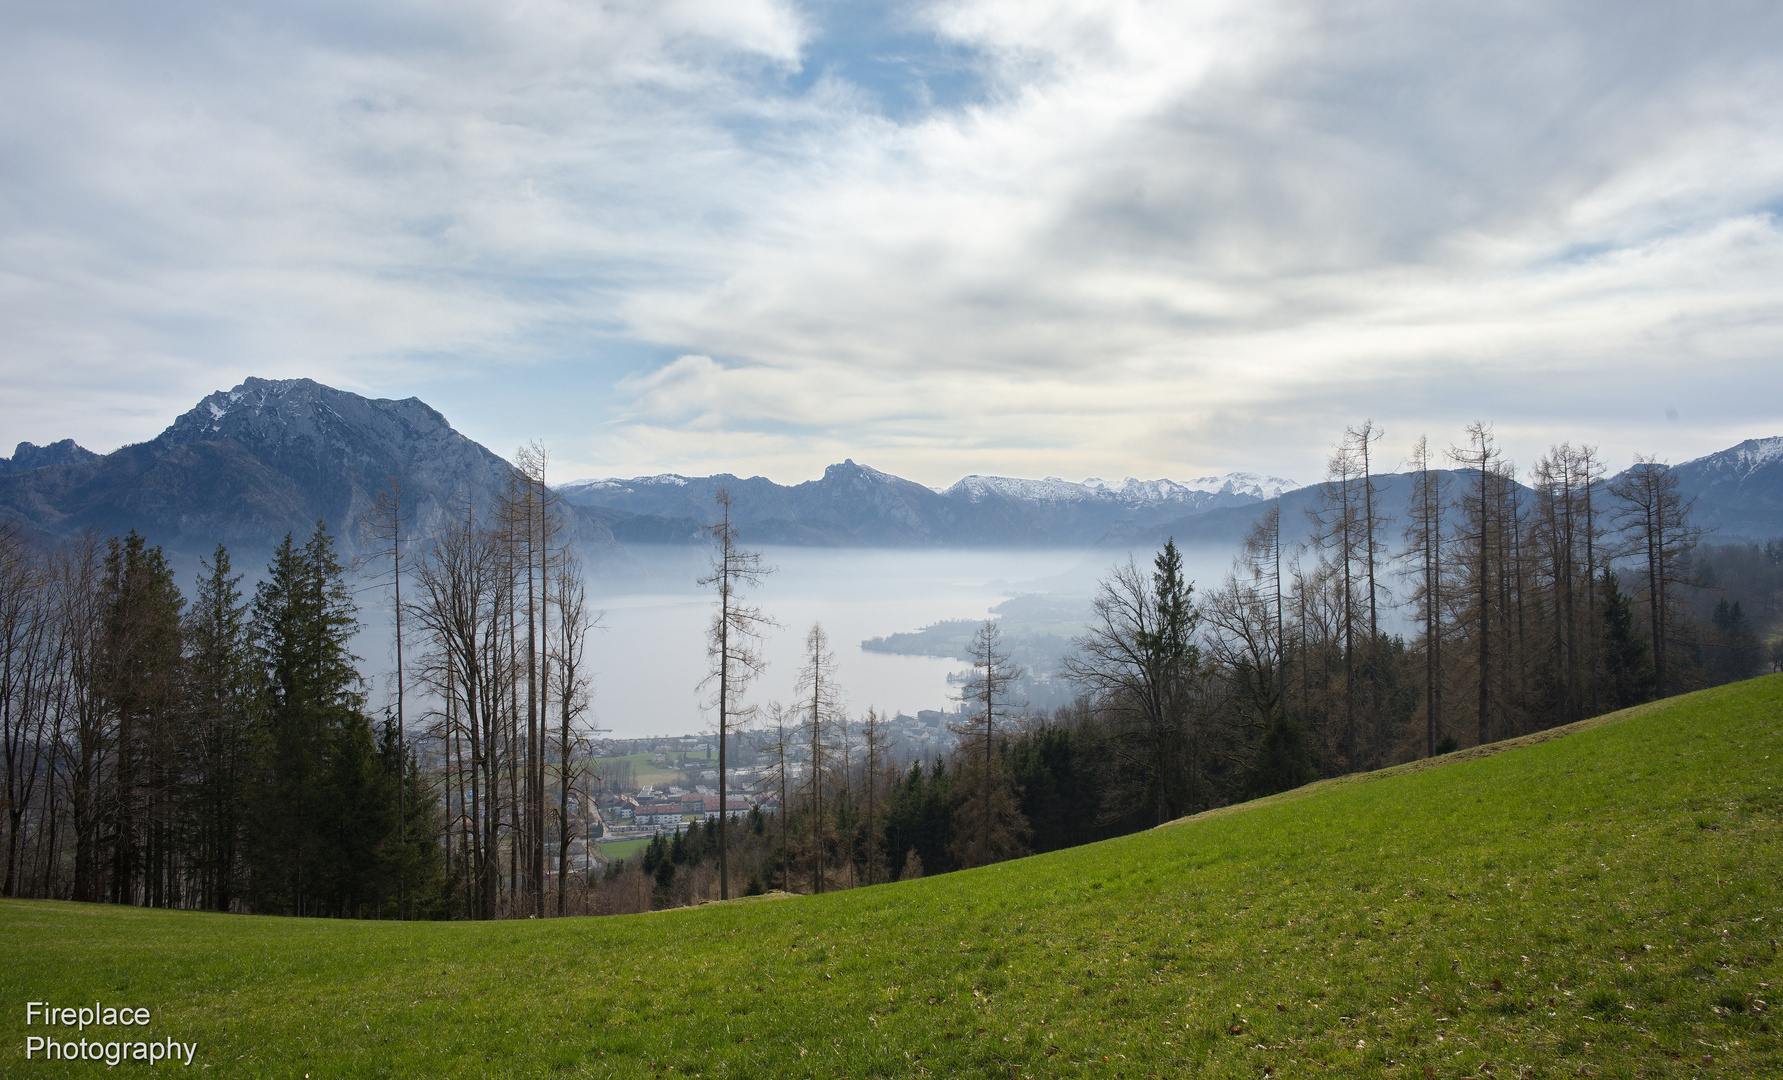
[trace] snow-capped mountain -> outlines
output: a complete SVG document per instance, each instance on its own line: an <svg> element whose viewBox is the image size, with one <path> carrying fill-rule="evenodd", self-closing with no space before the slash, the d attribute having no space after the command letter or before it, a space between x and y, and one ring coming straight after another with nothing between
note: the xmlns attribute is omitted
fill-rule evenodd
<svg viewBox="0 0 1783 1080"><path fill-rule="evenodd" d="M427 526L455 498L470 494L487 506L505 482L511 466L490 451L455 431L442 415L419 400L370 399L304 379L274 380L250 378L235 388L210 394L153 440L51 469L40 468L0 478L0 514L52 536L94 528L113 533L134 529L177 552L204 553L219 541L254 550L274 545L288 532L304 535L326 520L349 553L356 547L358 518L376 491L400 479L413 529Z"/></svg>
<svg viewBox="0 0 1783 1080"><path fill-rule="evenodd" d="M1747 440L1731 448L1674 466L1682 494L1696 499L1691 515L1696 524L1715 530L1714 540L1725 541L1740 539L1766 540L1783 535L1783 436Z"/></svg>
<svg viewBox="0 0 1783 1080"><path fill-rule="evenodd" d="M1114 483L1093 476L1077 484L1054 476L1038 480L991 476L970 475L939 491L943 496L974 502L1000 497L1042 503L1088 502L1110 502L1132 509L1167 506L1186 509L1197 509L1270 499L1299 486L1292 481L1240 471L1180 482L1168 479L1144 480L1129 477Z"/></svg>

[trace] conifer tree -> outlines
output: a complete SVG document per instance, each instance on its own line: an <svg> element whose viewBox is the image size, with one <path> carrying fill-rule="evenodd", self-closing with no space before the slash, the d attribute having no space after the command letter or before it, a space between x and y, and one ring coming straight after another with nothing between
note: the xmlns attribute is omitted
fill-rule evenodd
<svg viewBox="0 0 1783 1080"><path fill-rule="evenodd" d="M1193 692L1201 674L1201 655L1195 637L1200 615L1192 600L1193 584L1183 577L1181 558L1172 538L1158 554L1152 575L1143 574L1130 559L1104 579L1091 603L1094 616L1086 634L1074 640L1077 652L1063 663L1063 672L1091 694L1110 718L1116 756L1139 774L1159 824L1201 803L1202 733L1190 714Z"/></svg>
<svg viewBox="0 0 1783 1080"><path fill-rule="evenodd" d="M220 543L209 561L205 561L186 620L187 666L187 702L193 725L186 816L194 841L199 905L216 910L228 910L242 898L243 846L246 839L260 687L249 631L249 607L238 588L242 575L232 574L229 553Z"/></svg>
<svg viewBox="0 0 1783 1080"><path fill-rule="evenodd" d="M110 898L115 903L161 906L176 901L173 856L176 803L180 786L179 751L183 713L182 690L181 597L162 552L133 531L109 543L104 563L102 665L103 696L110 722L112 770L104 811L111 839Z"/></svg>
<svg viewBox="0 0 1783 1080"><path fill-rule="evenodd" d="M1648 642L1639 632L1634 620L1632 599L1621 591L1617 576L1606 567L1597 592L1601 598L1603 628L1595 697L1608 709L1615 710L1650 700L1654 695L1654 673Z"/></svg>
<svg viewBox="0 0 1783 1080"><path fill-rule="evenodd" d="M956 826L953 862L962 867L978 866L1025 854L1028 829L1009 775L996 758L998 744L1018 707L1008 699L1011 687L1021 670L1011 664L1001 644L1001 629L994 620L986 620L977 630L969 648L974 670L961 695L963 718L951 728L962 739L959 771L954 788L964 819Z"/></svg>
<svg viewBox="0 0 1783 1080"><path fill-rule="evenodd" d="M327 528L321 522L302 548L287 534L257 592L253 606L255 646L263 674L262 783L254 816L253 879L257 910L280 910L295 914L329 913L333 903L362 895L334 863L353 844L337 834L344 826L335 804L340 799L358 805L372 779L359 763L371 754L369 722L363 712L364 692L348 642L356 627L356 612Z"/></svg>

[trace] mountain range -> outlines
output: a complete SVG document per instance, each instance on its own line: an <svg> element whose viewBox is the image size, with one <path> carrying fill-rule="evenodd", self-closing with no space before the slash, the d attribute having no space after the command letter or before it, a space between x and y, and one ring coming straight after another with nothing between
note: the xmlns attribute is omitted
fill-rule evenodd
<svg viewBox="0 0 1783 1080"><path fill-rule="evenodd" d="M99 456L66 439L43 448L21 442L11 459L0 459L0 517L44 537L134 529L172 551L202 555L219 541L253 551L267 550L288 532L304 535L320 520L328 522L350 553L358 544L355 523L379 490L400 478L415 532L469 502L489 506L505 485L512 467L499 456L453 429L444 416L418 399L371 399L306 380L249 379L232 389L210 394L154 439ZM848 460L803 483L785 486L761 477L667 475L575 481L559 486L571 539L609 557L639 545L703 543L720 488L728 490L741 537L749 543L849 547L1040 547L1151 544L1169 535L1186 542L1229 543L1243 537L1264 501L1282 498L1285 531L1296 531L1319 490L1281 478L1239 472L1187 481L1022 479L974 475L937 490ZM1683 490L1696 498L1696 520L1728 539L1783 536L1783 438L1755 439L1676 467ZM1378 478L1385 512L1406 499L1410 478L1389 473Z"/></svg>

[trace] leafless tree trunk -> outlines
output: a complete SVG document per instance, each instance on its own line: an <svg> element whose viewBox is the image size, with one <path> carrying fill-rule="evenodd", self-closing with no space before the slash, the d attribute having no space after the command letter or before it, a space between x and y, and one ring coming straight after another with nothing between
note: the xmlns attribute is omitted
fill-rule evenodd
<svg viewBox="0 0 1783 1080"><path fill-rule="evenodd" d="M721 899L729 899L728 820L728 745L732 727L753 716L753 707L742 706L743 690L766 666L759 647L760 636L767 627L775 625L758 607L747 603L745 590L759 587L764 577L774 571L762 564L760 554L740 548L731 515L732 502L726 488L716 494L721 519L707 529L715 544L711 572L698 580L700 585L714 588L718 595L718 608L708 633L708 654L713 666L704 685L713 687L713 703L717 712L719 748L719 883Z"/></svg>
<svg viewBox="0 0 1783 1080"><path fill-rule="evenodd" d="M569 801L580 774L576 757L586 751L588 737L592 734L579 726L588 708L588 679L584 669L588 633L599 624L599 616L587 612L585 583L574 560L566 554L559 562L552 599L557 614L556 627L557 639L548 659L554 664L556 699L560 711L558 738L558 801L557 916L566 915L567 861L572 834ZM585 818L584 797L578 800L578 810Z"/></svg>
<svg viewBox="0 0 1783 1080"><path fill-rule="evenodd" d="M886 868L878 817L878 794L880 783L880 773L886 765L887 739L884 722L875 708L869 707L865 720L863 736L865 795L866 799L865 830L868 847L864 862L866 885L877 884L884 879Z"/></svg>
<svg viewBox="0 0 1783 1080"><path fill-rule="evenodd" d="M1468 426L1469 447L1449 449L1451 460L1475 473L1474 488L1463 504L1463 544L1472 548L1476 609L1473 613L1478 657L1477 712L1478 742L1483 745L1491 741L1490 720L1491 698L1491 627L1495 611L1492 603L1493 561L1496 521L1503 479L1499 467L1499 451L1493 444L1490 427L1477 422Z"/></svg>
<svg viewBox="0 0 1783 1080"><path fill-rule="evenodd" d="M1358 453L1354 429L1348 429L1329 461L1326 481L1320 487L1318 503L1309 511L1313 532L1313 542L1323 560L1331 567L1330 582L1338 591L1336 595L1341 612L1338 627L1343 671L1342 716L1337 748L1346 769L1355 769L1362 752L1357 717L1358 711L1356 665L1358 654L1356 644L1355 577L1367 536L1362 505L1367 484Z"/></svg>
<svg viewBox="0 0 1783 1080"><path fill-rule="evenodd" d="M836 724L841 717L843 705L834 677L835 658L821 624L814 623L807 635L805 648L806 662L800 673L797 688L805 727L804 742L810 756L805 802L811 814L811 878L813 893L822 893L825 888L824 868L829 824L824 802L824 782L830 767L829 759Z"/></svg>
<svg viewBox="0 0 1783 1080"><path fill-rule="evenodd" d="M1664 697L1677 692L1677 677L1671 652L1676 627L1684 617L1676 590L1691 583L1685 572L1687 555L1700 539L1701 531L1690 524L1688 515L1694 500L1683 499L1675 472L1655 459L1638 457L1633 466L1611 483L1610 492L1621 502L1615 514L1631 547L1643 562L1649 627L1656 680L1655 696Z"/></svg>
<svg viewBox="0 0 1783 1080"><path fill-rule="evenodd" d="M406 739L404 638L404 609L402 597L402 582L405 550L403 495L400 478L392 476L389 487L378 492L371 506L361 518L360 531L368 543L367 558L388 562L393 594L395 669L395 722L400 769L406 769L408 758ZM406 784L398 779L398 842L406 848ZM406 872L398 883L398 904L403 917L407 915Z"/></svg>
<svg viewBox="0 0 1783 1080"><path fill-rule="evenodd" d="M420 594L410 610L431 641L433 652L425 667L426 680L447 699L447 712L463 716L463 731L469 742L471 785L466 825L474 838L471 849L476 911L481 919L495 918L500 887L500 802L502 713L502 618L506 575L498 538L477 524L473 505L465 504L463 519L448 523L416 568L415 579Z"/></svg>
<svg viewBox="0 0 1783 1080"><path fill-rule="evenodd" d="M1000 628L994 620L987 620L977 628L970 649L974 671L961 696L962 712L967 705L973 710L951 729L962 738L962 753L976 765L976 778L967 773L955 779L977 789L976 835L957 838L957 857L961 866L983 865L1006 858L1020 850L1022 827L1011 822L1011 795L994 762L996 742L1010 724L1011 714L1026 706L1009 701L1011 687L1021 674L1002 647Z"/></svg>
<svg viewBox="0 0 1783 1080"><path fill-rule="evenodd" d="M1406 536L1417 559L1417 582L1413 596L1423 628L1425 665L1426 756L1433 756L1443 728L1443 688L1442 647L1444 634L1443 617L1445 586L1442 570L1442 510L1445 502L1443 474L1432 467L1427 439L1421 436L1413 451L1412 464L1416 471Z"/></svg>

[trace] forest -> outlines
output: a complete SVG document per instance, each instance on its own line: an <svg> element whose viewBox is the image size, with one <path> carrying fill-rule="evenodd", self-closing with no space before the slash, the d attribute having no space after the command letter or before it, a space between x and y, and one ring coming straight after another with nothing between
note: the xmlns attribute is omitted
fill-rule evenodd
<svg viewBox="0 0 1783 1080"><path fill-rule="evenodd" d="M281 544L250 598L220 544L185 597L160 551L135 534L46 544L0 529L0 736L5 762L5 895L314 916L471 919L632 912L776 890L817 892L934 874L1089 842L1306 783L1528 733L1783 666L1783 544L1714 544L1696 528L1668 468L1644 458L1612 478L1592 448L1556 445L1520 477L1481 424L1444 452L1420 440L1408 458L1414 493L1403 520L1390 520L1379 495L1380 429L1364 422L1338 441L1306 531L1266 506L1225 580L1200 587L1185 578L1176 544L1109 568L1062 670L1078 693L1070 705L1037 713L1012 697L1018 678L993 620L977 628L948 755L912 762L890 752L881 715L849 713L823 626L809 627L795 699L762 704L748 698L770 616L752 598L772 571L740 543L723 493L713 511L708 703L718 742L719 815L656 838L640 856L583 869L568 856L605 787L588 689L593 613L574 546L563 540L542 449L523 448L502 498L414 530L397 481L354 523L368 554L343 566L327 524ZM350 644L359 618L348 579L367 577L394 594L397 660L392 705L375 717ZM765 754L773 811L731 800L730 765L745 733Z"/></svg>

